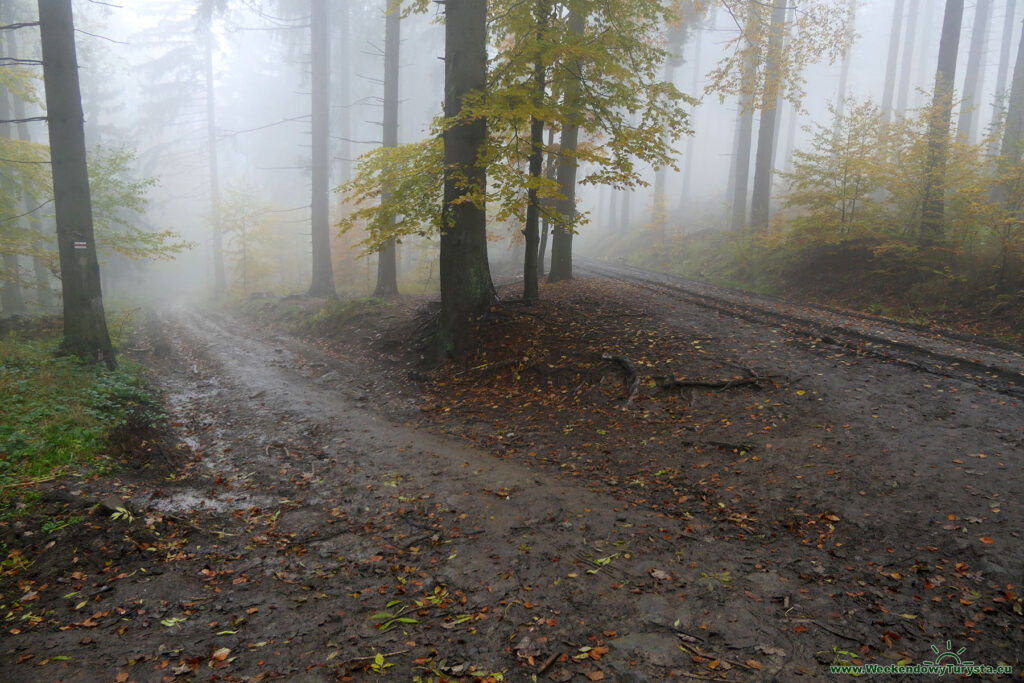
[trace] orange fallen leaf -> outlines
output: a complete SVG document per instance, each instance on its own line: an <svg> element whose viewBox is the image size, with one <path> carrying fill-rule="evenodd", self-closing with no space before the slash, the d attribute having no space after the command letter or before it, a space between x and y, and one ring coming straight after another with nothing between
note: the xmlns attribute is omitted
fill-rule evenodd
<svg viewBox="0 0 1024 683"><path fill-rule="evenodd" d="M231 650L228 648L219 648L212 653L212 659L216 661L222 661L226 660L229 655Z"/></svg>
<svg viewBox="0 0 1024 683"><path fill-rule="evenodd" d="M128 679L130 675L126 672L122 671L116 675L115 680L118 683L125 683Z"/></svg>
<svg viewBox="0 0 1024 683"><path fill-rule="evenodd" d="M991 537L982 537L981 536L980 541L985 544L993 544L995 540Z"/></svg>
<svg viewBox="0 0 1024 683"><path fill-rule="evenodd" d="M717 669L721 666L721 662L719 659L715 659L708 663L708 668L712 670L716 670Z"/></svg>
<svg viewBox="0 0 1024 683"><path fill-rule="evenodd" d="M601 671L594 671L587 674L588 679L592 681L599 681L605 679L605 674Z"/></svg>
<svg viewBox="0 0 1024 683"><path fill-rule="evenodd" d="M757 660L749 659L744 663L750 668L756 670L761 670L762 666Z"/></svg>
<svg viewBox="0 0 1024 683"><path fill-rule="evenodd" d="M798 624L794 627L793 631L799 633L803 633L808 630L806 625L802 624Z"/></svg>

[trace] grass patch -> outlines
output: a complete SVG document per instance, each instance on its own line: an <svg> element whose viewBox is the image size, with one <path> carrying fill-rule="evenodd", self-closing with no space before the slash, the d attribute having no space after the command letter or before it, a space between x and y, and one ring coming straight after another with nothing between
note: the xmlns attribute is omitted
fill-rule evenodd
<svg viewBox="0 0 1024 683"><path fill-rule="evenodd" d="M104 469L110 465L107 453L117 434L136 424L148 424L159 415L158 405L147 392L140 376L130 367L112 372L98 366L85 364L72 357L56 356L57 338L19 339L13 334L0 342L0 403L3 407L0 428L0 504L22 485L56 476L87 465Z"/></svg>

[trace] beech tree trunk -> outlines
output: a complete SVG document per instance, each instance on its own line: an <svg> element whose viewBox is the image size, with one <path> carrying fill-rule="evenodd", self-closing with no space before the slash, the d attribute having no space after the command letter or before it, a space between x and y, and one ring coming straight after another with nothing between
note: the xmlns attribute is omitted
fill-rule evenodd
<svg viewBox="0 0 1024 683"><path fill-rule="evenodd" d="M1010 166L1019 164L1022 158L1024 150L1024 28L1022 28L1021 40L1019 44L1014 68L1005 126L1001 149L1001 153L1004 157L1003 164ZM1004 189L1002 198L1005 202L1006 198Z"/></svg>
<svg viewBox="0 0 1024 683"><path fill-rule="evenodd" d="M992 0L977 0L966 69L964 86L959 114L957 138L971 143L975 139L980 99L983 90L985 51Z"/></svg>
<svg viewBox="0 0 1024 683"><path fill-rule="evenodd" d="M756 228L767 225L770 215L770 202L775 144L776 121L779 86L777 80L772 88L770 77L762 100L759 127L751 210L751 225ZM773 10L769 32L768 60L765 70L770 74L776 71L782 48L786 9L786 0L776 0Z"/></svg>
<svg viewBox="0 0 1024 683"><path fill-rule="evenodd" d="M732 193L731 230L738 231L747 225L747 206L753 126L753 98L751 94L754 74L757 66L752 53L744 62L741 82L740 111L736 136L735 155L733 161L734 174L731 187ZM752 9L750 23L747 30L750 35L756 34L758 28L756 9Z"/></svg>
<svg viewBox="0 0 1024 683"><path fill-rule="evenodd" d="M479 117L449 126L444 134L444 202L442 210L444 228L440 237L440 278L441 312L439 329L432 347L434 358L456 356L463 348L465 335L472 319L486 312L494 299L494 290L489 269L486 236L486 211L482 197L477 201L458 201L470 193L482 194L486 185L486 168L478 163L480 152L486 143L487 127L485 119ZM451 121L459 119L464 99L470 92L485 90L487 65L487 2L480 0L446 0L444 116Z"/></svg>
<svg viewBox="0 0 1024 683"><path fill-rule="evenodd" d="M578 117L572 114L562 129L558 157L557 180L561 196L556 205L558 216L552 233L552 257L549 275L549 283L573 279L572 256L573 225L576 217L576 186L578 163L576 157L579 135ZM565 100L570 112L577 112L580 105L581 88L579 78L582 78L582 66L578 62L575 66L576 72L566 88ZM585 31L585 16L578 12L571 12L569 16L569 34L580 37Z"/></svg>
<svg viewBox="0 0 1024 683"><path fill-rule="evenodd" d="M330 144L329 129L330 107L329 89L330 59L329 22L328 0L310 0L311 20L310 32L311 36L312 174L311 208L312 274L309 295L321 297L336 295L334 281L330 242L329 195Z"/></svg>
<svg viewBox="0 0 1024 683"><path fill-rule="evenodd" d="M104 362L109 369L116 369L116 360L106 324L93 226L91 200L87 167L83 119L71 0L38 0L38 7L56 217L63 295L64 329L63 350L92 362Z"/></svg>
<svg viewBox="0 0 1024 683"><path fill-rule="evenodd" d="M1006 103L1008 94L1006 90L1010 56L1014 31L1015 5L1017 0L1007 0L1004 19L994 99L992 109L992 122L995 123L1001 120L1006 111ZM995 138L990 145L988 151L988 156L996 156L999 152L999 141Z"/></svg>
<svg viewBox="0 0 1024 683"><path fill-rule="evenodd" d="M336 121L339 140L339 156L338 163L340 184L346 183L352 178L351 114L352 110L350 68L350 22L351 2L342 2L335 8L337 19L337 34L339 38L339 49L335 51L337 60L341 67L331 71L336 77L338 115Z"/></svg>
<svg viewBox="0 0 1024 683"><path fill-rule="evenodd" d="M550 216L552 211L551 200L545 202L541 225L540 242L538 251L537 270L538 279L543 278L545 274L546 251L551 223ZM545 179L554 181L557 166L555 160L555 154L553 149L554 141L554 129L549 127L547 145L549 150L546 159L544 173Z"/></svg>
<svg viewBox="0 0 1024 683"><path fill-rule="evenodd" d="M896 0L895 4L890 36L882 102L881 106L884 124L891 120L893 100L897 71L897 62L899 55L899 46L902 29L902 22L905 6L905 0Z"/></svg>
<svg viewBox="0 0 1024 683"><path fill-rule="evenodd" d="M527 301L536 301L539 297L538 266L540 201L536 187L531 187L527 193L527 205L524 230L525 242L524 273L524 291L523 298ZM531 150L528 161L528 171L530 179L539 179L543 171L543 134L546 123L534 114L531 118L531 129L530 138ZM540 50L534 57L533 94L534 105L538 108L542 105L546 87L546 68L542 54ZM539 33L543 33L550 9L548 0L537 0L535 7L535 19Z"/></svg>
<svg viewBox="0 0 1024 683"><path fill-rule="evenodd" d="M684 156L684 164L682 184L681 201L683 207L689 205L690 201L693 167L694 143L695 135L688 135L686 142ZM691 93L699 92L701 80L703 76L700 65L701 49L703 30L697 30L694 42L693 71L693 78L691 88ZM696 119L700 108L695 108L691 115L693 122L690 127L696 129Z"/></svg>
<svg viewBox="0 0 1024 683"><path fill-rule="evenodd" d="M398 147L399 86L401 7L401 2L385 0L387 12L386 20L384 92L383 107L383 146L387 148ZM379 254L377 280L374 296L379 298L398 295L396 248L396 242L393 237ZM391 188L384 187L382 194L385 201L391 196Z"/></svg>
<svg viewBox="0 0 1024 683"><path fill-rule="evenodd" d="M946 0L935 83L935 89L928 127L928 147L925 161L924 174L925 184L920 231L920 238L923 244L933 243L943 238L945 178L945 173L948 155L949 131L952 112L956 65L964 6L964 0Z"/></svg>
<svg viewBox="0 0 1024 683"><path fill-rule="evenodd" d="M910 2L902 54L900 70L900 77L897 95L896 111L901 115L905 115L908 106L910 87L910 83L917 29L917 21L919 10L919 0L911 0Z"/></svg>
<svg viewBox="0 0 1024 683"><path fill-rule="evenodd" d="M206 118L210 204L210 217L212 232L212 240L214 279L214 290L216 294L223 294L226 290L226 284L223 248L221 205L219 182L219 166L216 131L216 107L213 56L213 47L215 39L212 27L212 15L206 26L205 64L206 106Z"/></svg>

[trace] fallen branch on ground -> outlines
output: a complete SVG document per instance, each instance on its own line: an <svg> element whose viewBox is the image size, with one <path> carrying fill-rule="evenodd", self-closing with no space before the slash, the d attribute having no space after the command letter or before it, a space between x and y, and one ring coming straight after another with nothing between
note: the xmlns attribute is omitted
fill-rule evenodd
<svg viewBox="0 0 1024 683"><path fill-rule="evenodd" d="M703 388L723 390L743 386L753 386L759 389L763 388L760 381L766 378L758 377L736 378L725 380L689 380L670 377L660 376L654 378L656 385L663 389Z"/></svg>

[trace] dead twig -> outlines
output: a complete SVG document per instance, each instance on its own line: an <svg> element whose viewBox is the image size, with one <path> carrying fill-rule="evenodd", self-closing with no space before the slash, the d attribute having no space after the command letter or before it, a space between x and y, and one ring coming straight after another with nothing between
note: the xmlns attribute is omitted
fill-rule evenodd
<svg viewBox="0 0 1024 683"><path fill-rule="evenodd" d="M555 661L561 653L559 651L555 651L548 657L538 670L538 675L543 674Z"/></svg>
<svg viewBox="0 0 1024 683"><path fill-rule="evenodd" d="M656 385L660 388L670 390L688 388L702 388L724 390L744 386L752 386L758 389L763 388L760 380L768 378L760 377L734 378L727 380L689 380L670 377L660 376L654 378Z"/></svg>

